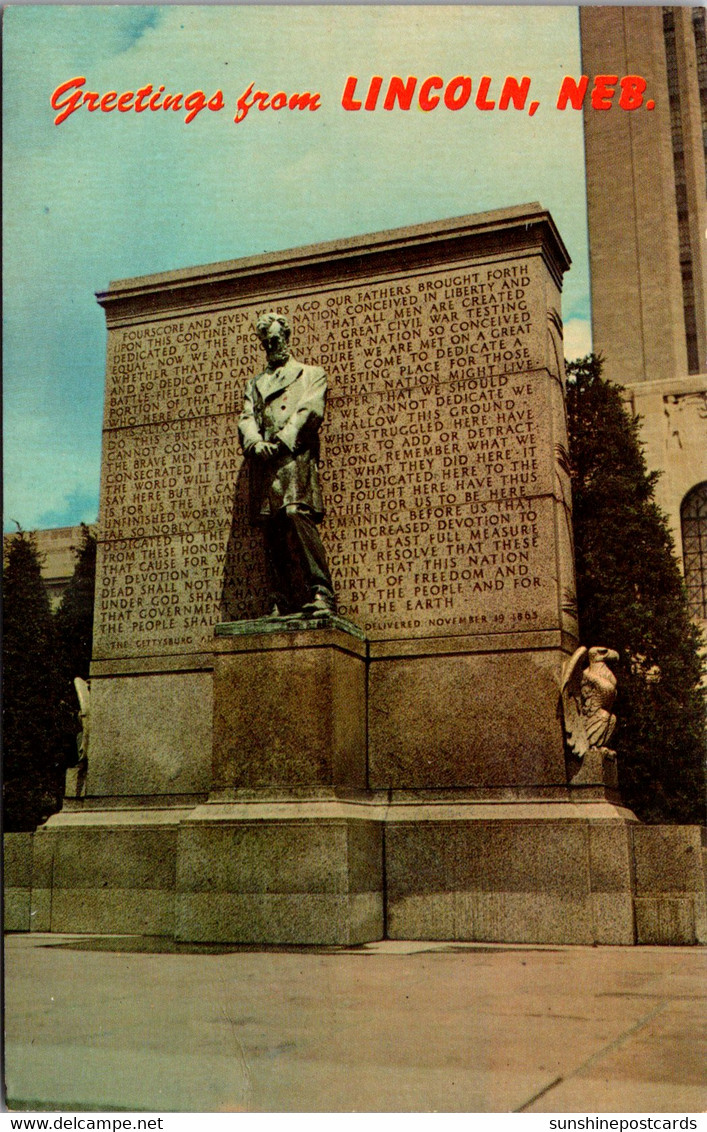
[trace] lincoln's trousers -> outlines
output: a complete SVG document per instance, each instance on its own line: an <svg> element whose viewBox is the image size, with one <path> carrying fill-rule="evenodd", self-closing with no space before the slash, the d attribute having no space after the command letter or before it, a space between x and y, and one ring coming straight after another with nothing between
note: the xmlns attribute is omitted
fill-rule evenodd
<svg viewBox="0 0 707 1132"><path fill-rule="evenodd" d="M266 557L270 578L272 604L277 606L280 613L290 613L298 611L304 603L312 600L316 593L321 593L334 600L334 592L325 552L317 527L308 508L301 505L291 505L280 510L266 521L264 526Z"/></svg>

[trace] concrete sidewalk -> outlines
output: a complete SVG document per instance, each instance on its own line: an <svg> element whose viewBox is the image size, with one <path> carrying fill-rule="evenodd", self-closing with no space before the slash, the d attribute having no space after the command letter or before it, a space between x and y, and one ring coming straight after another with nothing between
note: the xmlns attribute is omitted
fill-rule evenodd
<svg viewBox="0 0 707 1132"><path fill-rule="evenodd" d="M603 948L383 942L350 949L256 949L244 947L187 947L131 937L74 937L32 934L6 937L6 1081L11 1109L192 1111L695 1112L707 1108L707 952L696 948Z"/></svg>

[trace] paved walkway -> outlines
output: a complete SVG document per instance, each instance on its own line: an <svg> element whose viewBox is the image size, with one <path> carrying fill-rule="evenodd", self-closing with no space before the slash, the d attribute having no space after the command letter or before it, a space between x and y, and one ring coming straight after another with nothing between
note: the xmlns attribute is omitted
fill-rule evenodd
<svg viewBox="0 0 707 1132"><path fill-rule="evenodd" d="M594 948L384 942L351 949L270 949L183 947L138 938L19 935L6 937L6 1077L10 1107L68 1110L191 1111L696 1112L707 1108L707 951L693 948Z"/></svg>

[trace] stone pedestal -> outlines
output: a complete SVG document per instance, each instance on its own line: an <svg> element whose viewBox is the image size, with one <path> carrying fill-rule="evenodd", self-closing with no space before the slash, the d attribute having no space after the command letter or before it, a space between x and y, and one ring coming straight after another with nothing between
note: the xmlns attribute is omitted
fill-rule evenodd
<svg viewBox="0 0 707 1132"><path fill-rule="evenodd" d="M631 831L636 820L630 812L606 803L576 805L566 802L427 803L410 800L390 813L386 830L387 933L392 938L446 939L577 944L632 944L634 940Z"/></svg>
<svg viewBox="0 0 707 1132"><path fill-rule="evenodd" d="M177 884L176 933L183 940L276 943L351 944L381 939L384 931L383 828L366 792L366 641L360 629L335 615L312 618L271 618L217 625L215 632L214 661L212 788L208 804L197 807L180 827Z"/></svg>
<svg viewBox="0 0 707 1132"><path fill-rule="evenodd" d="M215 629L214 659L212 799L225 791L242 788L329 787L366 788L366 644L362 631L336 616L322 616L308 620L289 618L220 624Z"/></svg>
<svg viewBox="0 0 707 1132"><path fill-rule="evenodd" d="M296 797L200 806L180 827L177 884L176 934L181 940L237 942L350 945L384 938L383 833L378 816L364 805L332 799L308 800Z"/></svg>
<svg viewBox="0 0 707 1132"><path fill-rule="evenodd" d="M644 944L707 944L707 907L699 831L692 827L642 826L627 811L607 803L468 801L368 794L348 799L286 797L205 804L191 809L68 811L55 816L35 834L5 834L6 930L158 935L185 941L349 945L383 938L450 939L498 942L619 945Z"/></svg>

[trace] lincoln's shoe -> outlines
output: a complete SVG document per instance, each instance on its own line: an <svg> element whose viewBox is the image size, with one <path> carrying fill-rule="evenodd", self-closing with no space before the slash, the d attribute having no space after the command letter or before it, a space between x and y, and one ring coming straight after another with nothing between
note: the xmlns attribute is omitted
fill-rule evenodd
<svg viewBox="0 0 707 1132"><path fill-rule="evenodd" d="M317 616L315 615L336 614L336 604L333 595L318 590L311 601L303 606L302 613Z"/></svg>

